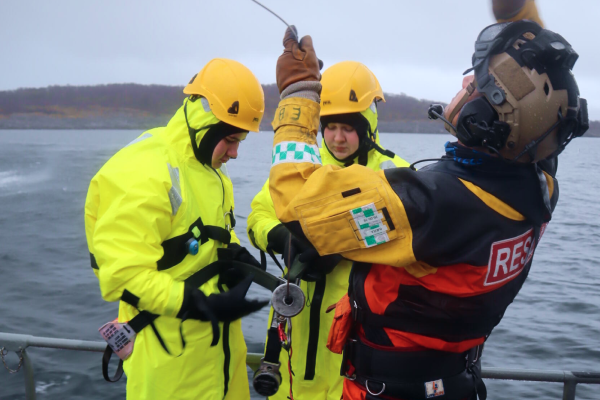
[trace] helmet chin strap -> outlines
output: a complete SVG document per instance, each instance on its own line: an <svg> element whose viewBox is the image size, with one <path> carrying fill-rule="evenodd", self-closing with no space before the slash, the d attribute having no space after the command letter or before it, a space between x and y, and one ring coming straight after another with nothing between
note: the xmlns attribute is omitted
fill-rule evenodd
<svg viewBox="0 0 600 400"><path fill-rule="evenodd" d="M368 146L370 151L370 149L374 149L380 153L381 154L385 156L393 159L396 156L395 153L390 150L386 149L384 149L375 142L375 136L374 134L372 140L367 140L367 143L365 143L365 146ZM375 134L376 134L378 130L376 127Z"/></svg>

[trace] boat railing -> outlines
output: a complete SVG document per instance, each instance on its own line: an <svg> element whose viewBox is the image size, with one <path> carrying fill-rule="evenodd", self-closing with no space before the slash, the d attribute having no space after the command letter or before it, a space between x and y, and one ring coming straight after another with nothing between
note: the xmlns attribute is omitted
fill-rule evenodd
<svg viewBox="0 0 600 400"><path fill-rule="evenodd" d="M26 400L35 400L36 396L33 363L27 352L28 347L47 348L81 351L104 352L107 343L99 341L89 341L42 337L20 334L4 333L0 332L0 357L3 364L10 374L24 370ZM502 380L529 381L563 383L563 400L575 400L577 384L600 384L600 372L582 372L551 370L528 370L493 368L483 368L482 373L483 378ZM262 354L248 352L246 361L248 366L254 370L258 368ZM17 366L9 366L5 358L11 352L15 352L19 358Z"/></svg>

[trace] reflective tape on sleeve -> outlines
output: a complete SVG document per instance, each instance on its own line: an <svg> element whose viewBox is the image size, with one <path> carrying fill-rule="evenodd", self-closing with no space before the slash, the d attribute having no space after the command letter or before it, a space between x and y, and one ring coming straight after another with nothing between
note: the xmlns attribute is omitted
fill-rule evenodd
<svg viewBox="0 0 600 400"><path fill-rule="evenodd" d="M279 143L273 148L272 159L272 166L284 163L301 163L306 162L314 164L322 164L317 145L311 145L301 142L285 141Z"/></svg>
<svg viewBox="0 0 600 400"><path fill-rule="evenodd" d="M172 186L168 193L170 201L172 208L172 215L176 214L183 200L181 194L181 190L179 178L179 168L173 167L167 163L171 180Z"/></svg>

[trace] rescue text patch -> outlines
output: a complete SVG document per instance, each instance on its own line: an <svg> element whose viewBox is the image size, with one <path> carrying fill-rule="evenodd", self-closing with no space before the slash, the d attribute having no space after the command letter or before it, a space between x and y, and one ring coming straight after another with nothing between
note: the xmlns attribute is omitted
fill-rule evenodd
<svg viewBox="0 0 600 400"><path fill-rule="evenodd" d="M516 276L520 273L533 256L535 245L531 246L534 239L534 230L532 229L517 237L492 243L486 278L484 282L484 286L494 285L503 282ZM547 224L544 224L540 231L540 239L545 229Z"/></svg>

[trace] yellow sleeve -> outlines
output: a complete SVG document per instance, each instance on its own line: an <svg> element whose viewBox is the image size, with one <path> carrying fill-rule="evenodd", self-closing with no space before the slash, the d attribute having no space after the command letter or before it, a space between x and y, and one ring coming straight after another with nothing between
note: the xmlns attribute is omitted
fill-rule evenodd
<svg viewBox="0 0 600 400"><path fill-rule="evenodd" d="M396 166L397 167L408 167L411 165L407 161L396 155L392 160L392 161Z"/></svg>
<svg viewBox="0 0 600 400"><path fill-rule="evenodd" d="M231 243L241 244L239 239L235 233L233 229L230 231L231 237Z"/></svg>
<svg viewBox="0 0 600 400"><path fill-rule="evenodd" d="M168 192L172 186L166 164L160 165L147 155L129 153L130 157L118 157L110 160L92 180L86 201L86 233L89 249L95 258L98 266L97 275L102 296L107 301L119 301L126 290L139 299L138 308L160 315L175 316L181 307L183 299L184 283L173 279L169 274L157 270L157 262L163 255L162 243L171 230L172 210Z"/></svg>
<svg viewBox="0 0 600 400"><path fill-rule="evenodd" d="M539 15L535 0L492 0L493 10L497 22L512 22L527 19L535 22L544 27L544 24Z"/></svg>
<svg viewBox="0 0 600 400"><path fill-rule="evenodd" d="M320 108L319 104L303 98L291 98L280 101L273 123L275 133L272 164L269 186L277 217L296 236L302 235L314 245L320 255L339 254L350 260L378 263L402 267L414 263L415 259L412 249L412 233L403 205L388 183L383 171L376 172L366 167L355 165L342 169L336 166L321 166L316 140Z"/></svg>
<svg viewBox="0 0 600 400"><path fill-rule="evenodd" d="M275 210L269 189L269 180L267 180L258 194L253 198L251 205L252 210L248 218L247 231L250 242L258 249L265 251L268 244L268 234L273 228L281 223L276 216Z"/></svg>

